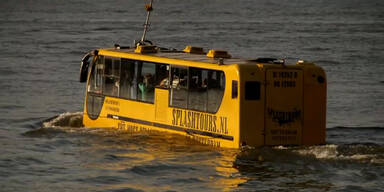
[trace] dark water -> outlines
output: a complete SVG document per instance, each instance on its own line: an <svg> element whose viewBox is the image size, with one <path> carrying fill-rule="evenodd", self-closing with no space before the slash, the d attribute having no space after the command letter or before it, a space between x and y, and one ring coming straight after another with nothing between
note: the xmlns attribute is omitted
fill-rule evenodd
<svg viewBox="0 0 384 192"><path fill-rule="evenodd" d="M147 37L159 45L181 49L188 44L228 50L232 55L246 58L273 57L292 59L299 58L314 61L326 70L328 79L327 145L308 147L280 147L237 150L213 148L199 145L180 136L157 134L133 134L114 130L82 128L78 126L82 110L85 85L78 83L79 60L89 50L101 47L111 47L115 43L131 45L134 39L140 38L145 15L142 0L96 0L92 1L78 0L59 1L55 0L1 0L0 8L0 191L383 191L384 184L384 0L227 0L195 1L163 0L155 1L151 30Z"/></svg>

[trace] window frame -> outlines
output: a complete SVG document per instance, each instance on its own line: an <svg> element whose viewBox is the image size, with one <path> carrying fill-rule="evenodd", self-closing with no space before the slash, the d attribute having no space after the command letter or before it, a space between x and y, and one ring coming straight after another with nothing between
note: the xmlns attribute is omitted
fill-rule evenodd
<svg viewBox="0 0 384 192"><path fill-rule="evenodd" d="M180 108L181 109L186 109L188 108L189 92L189 67L187 66L174 65L170 65L169 73L170 73L168 77L169 81L168 87L169 91L168 102L168 107ZM186 108L180 107L181 106L176 106L172 105L173 103L173 92L174 94L173 87L173 74L172 72L173 68L186 69L187 71L187 93L186 104ZM178 67L175 67L176 66Z"/></svg>
<svg viewBox="0 0 384 192"><path fill-rule="evenodd" d="M97 74L97 66L98 64L103 66L101 70L101 80L100 78L101 84L99 88L101 90L98 92L87 88L87 94L92 93L93 95L97 95L105 97L109 97L122 99L139 102L151 104L155 104L155 89L170 89L170 86L162 87L158 84L158 78L165 78L169 80L170 71L166 71L163 75L165 77L158 77L157 70L162 68L159 66L164 66L166 70L171 70L170 64L166 63L153 62L149 61L142 60L138 60L122 57L117 57L102 55L98 55L97 61L95 63L89 74L94 76L94 83L97 83L96 72ZM139 93L139 81L138 72L138 66L139 62L142 66L147 65L154 65L153 70L154 68L154 74L152 74L153 82L153 97L150 101L142 100ZM136 79L136 98L129 97L129 98L122 96L121 92L122 84L121 79L122 81L122 63L126 64L126 62L133 62L132 68L134 71L134 75ZM117 59L119 64L118 70L119 76L115 76L119 80L119 90L117 95L110 94L106 94L105 90L105 78L108 76L113 76L115 75L114 68L115 70L114 64ZM111 74L105 74L105 59L111 59L112 64L111 69ZM141 77L146 74L140 74ZM143 73L143 69L141 69L141 73ZM123 63L122 60L127 60ZM90 85L90 81L88 85Z"/></svg>
<svg viewBox="0 0 384 192"><path fill-rule="evenodd" d="M170 67L169 72L171 73L169 76L170 82L171 82L172 73L172 69L175 68L186 68L188 72L188 81L186 107L175 106L171 104L173 97L173 88L170 84L169 88L168 107L187 110L196 111L205 113L216 114L222 105L222 102L224 98L226 87L226 80L227 82L226 76L224 71L220 70L190 66L186 66L174 64L170 64ZM210 72L217 72L222 74L223 76L224 85L223 86L223 90L221 96L220 101L215 110L216 111L210 111L209 108L208 104L209 104L208 98L209 82L206 92L207 101L206 103L205 110L200 110L189 107L189 102L190 86L190 82L189 82L191 78L190 68L198 69L203 70L207 70L208 74Z"/></svg>
<svg viewBox="0 0 384 192"><path fill-rule="evenodd" d="M120 94L120 88L121 70L121 58L118 57L104 56L104 60L103 65L104 63L103 72L104 70L103 77L102 92L101 94L105 96L119 98ZM113 87L112 88L111 92L107 94L106 91L107 86L106 85L107 78L108 78L112 79L114 83L112 85L108 85ZM106 62L104 62L108 59L111 63L109 64L111 65L109 71L110 69L109 74L106 74ZM118 75L115 74L115 69L116 61L118 61L118 66L119 64L118 71ZM117 88L117 93L114 94L114 89L115 85ZM118 86L117 86L116 85L116 81L119 81Z"/></svg>
<svg viewBox="0 0 384 192"><path fill-rule="evenodd" d="M156 99L156 89L164 89L168 90L168 107L188 110L201 112L205 113L216 114L222 105L226 89L227 80L225 72L222 70L204 68L193 66L189 66L181 65L166 63L154 62L141 60L137 60L123 57L115 57L111 56L99 55L96 62L95 61L94 70L97 70L97 64L103 64L103 68L101 89L101 93L94 92L87 90L88 95L90 93L105 97L109 97L122 99L139 102L143 103L154 104ZM137 82L136 88L137 90L136 94L136 98L127 97L123 97L121 94L122 67L123 59L134 63L133 64L134 75L138 75L137 67L138 63L147 63L155 65L155 73L153 90L154 94L152 101L146 101L139 99L139 87L138 89L139 82ZM206 70L208 74L208 79L211 78L208 73L213 72L219 73L223 77L219 79L219 89L222 89L220 100L216 106L215 105L216 109L214 111L209 108L209 93L210 88L208 82L207 88L204 94L206 95L206 100L204 110L201 110L190 107L189 104L191 76L190 72L190 68L202 70ZM187 96L185 106L186 107L176 106L172 104L173 94L173 84L172 86L173 76L172 78L173 72L171 71L175 68L186 69L187 71ZM105 59L112 59L112 68L113 68L114 60L118 59L120 64L119 69L119 90L117 96L105 94L104 90L105 78ZM165 65L168 73L165 77L165 79L168 79L168 83L164 88L158 84L160 81L158 76L157 65ZM96 72L94 72L95 79L96 84ZM100 63L99 59L102 59L102 62ZM111 72L113 76L113 70ZM138 79L135 81L140 81Z"/></svg>

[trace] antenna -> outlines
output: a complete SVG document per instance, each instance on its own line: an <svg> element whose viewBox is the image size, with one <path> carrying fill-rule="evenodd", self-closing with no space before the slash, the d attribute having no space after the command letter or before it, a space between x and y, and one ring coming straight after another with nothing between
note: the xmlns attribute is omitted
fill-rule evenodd
<svg viewBox="0 0 384 192"><path fill-rule="evenodd" d="M145 5L147 13L146 21L145 21L143 34L141 39L140 43L144 43L146 41L145 39L147 31L150 25L149 22L150 13L153 9L152 4L153 4L153 0L151 0L150 3L151 4L147 4Z"/></svg>

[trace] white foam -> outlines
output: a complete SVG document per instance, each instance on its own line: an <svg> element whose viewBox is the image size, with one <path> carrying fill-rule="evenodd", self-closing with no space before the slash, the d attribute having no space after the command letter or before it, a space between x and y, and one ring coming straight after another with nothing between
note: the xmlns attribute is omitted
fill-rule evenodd
<svg viewBox="0 0 384 192"><path fill-rule="evenodd" d="M83 113L81 112L76 112L70 113L72 112L67 112L61 114L55 118L49 121L43 122L43 128L50 127L80 127L82 123L82 117Z"/></svg>
<svg viewBox="0 0 384 192"><path fill-rule="evenodd" d="M306 156L310 155L313 156L318 159L340 160L347 160L366 161L378 163L376 162L380 160L377 155L373 154L358 154L360 153L348 155L342 154L337 150L338 146L333 144L329 145L319 146L314 146L302 149L294 150L294 152L298 153L298 154Z"/></svg>
<svg viewBox="0 0 384 192"><path fill-rule="evenodd" d="M370 154L354 154L356 155L347 156L341 155L338 157L339 159L348 160L371 160L371 161L376 159L377 157L376 155Z"/></svg>
<svg viewBox="0 0 384 192"><path fill-rule="evenodd" d="M276 149L283 150L289 149L289 147L281 146L276 146L272 148Z"/></svg>
<svg viewBox="0 0 384 192"><path fill-rule="evenodd" d="M301 155L312 155L318 159L331 159L336 158L340 155L339 154L337 150L337 145L330 144L332 145L317 146L313 146L308 148L295 150L295 152L299 153Z"/></svg>

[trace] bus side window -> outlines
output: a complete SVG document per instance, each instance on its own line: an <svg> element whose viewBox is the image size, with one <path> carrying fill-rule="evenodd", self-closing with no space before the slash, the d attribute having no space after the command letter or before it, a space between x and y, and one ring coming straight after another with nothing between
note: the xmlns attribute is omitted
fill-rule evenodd
<svg viewBox="0 0 384 192"><path fill-rule="evenodd" d="M103 79L104 67L104 56L96 56L98 57L95 65L93 66L92 67L90 77L90 81L88 85L88 92L96 93L101 94L102 90Z"/></svg>
<svg viewBox="0 0 384 192"><path fill-rule="evenodd" d="M133 94L137 92L132 89L135 89L135 86L133 85L133 81L135 77L135 62L132 60L122 58L121 61L121 67L120 86L120 97L128 99L135 99L137 95Z"/></svg>
<svg viewBox="0 0 384 192"><path fill-rule="evenodd" d="M169 65L163 64L156 64L156 81L155 86L159 88L169 88Z"/></svg>
<svg viewBox="0 0 384 192"><path fill-rule="evenodd" d="M225 77L224 72L220 71L198 68L192 68L172 67L171 74L171 85L170 102L170 106L194 110L205 112L216 113L219 108L224 94L225 82Z"/></svg>
<svg viewBox="0 0 384 192"><path fill-rule="evenodd" d="M154 101L154 90L155 82L156 64L154 63L146 62L142 62L142 66L140 79L138 83L139 93L139 95L138 100L142 100L141 101L153 103Z"/></svg>
<svg viewBox="0 0 384 192"><path fill-rule="evenodd" d="M120 59L117 59L105 58L104 69L104 81L103 94L109 96L113 96L117 97L119 95L120 79Z"/></svg>
<svg viewBox="0 0 384 192"><path fill-rule="evenodd" d="M208 74L208 90L207 95L208 93L208 100L207 111L210 112L217 112L221 104L222 98L224 94L225 84L225 79L224 72L220 71L218 71L210 70Z"/></svg>
<svg viewBox="0 0 384 192"><path fill-rule="evenodd" d="M190 109L202 111L207 111L207 107L208 95L207 93L208 87L207 88L208 82L208 70L196 68L189 68L189 84L188 109Z"/></svg>
<svg viewBox="0 0 384 192"><path fill-rule="evenodd" d="M142 101L152 103L154 103L154 87L157 86L160 81L160 78L167 78L168 76L167 65L163 64L159 64L150 62L146 62L122 58L121 61L120 86L120 92L119 96L126 99Z"/></svg>
<svg viewBox="0 0 384 192"><path fill-rule="evenodd" d="M120 85L120 97L133 100L137 100L138 98L138 85L141 80L141 78L142 66L143 66L141 61L139 61L121 58L121 71L120 80L121 78Z"/></svg>
<svg viewBox="0 0 384 192"><path fill-rule="evenodd" d="M183 108L187 108L188 88L188 68L176 67L172 67L170 85L171 89L170 106L178 107Z"/></svg>
<svg viewBox="0 0 384 192"><path fill-rule="evenodd" d="M260 82L256 81L246 81L245 84L245 99L248 100L259 100L260 98Z"/></svg>

